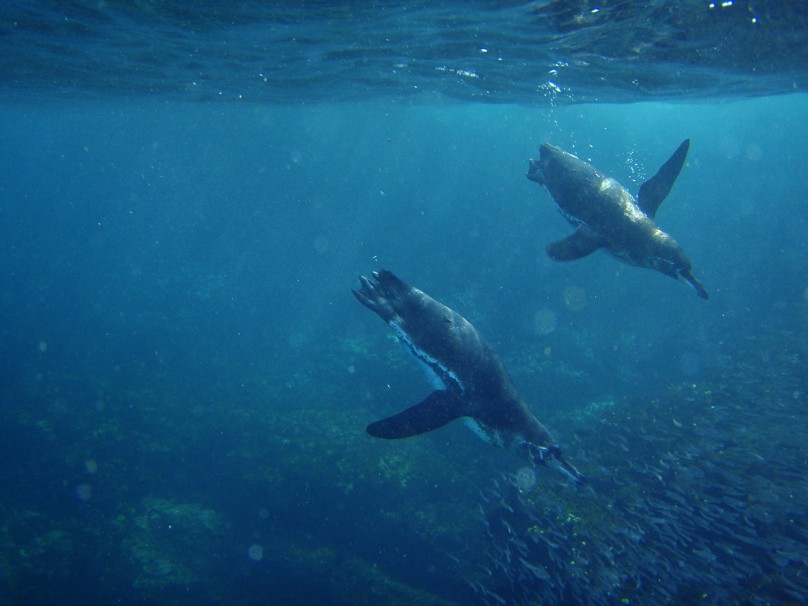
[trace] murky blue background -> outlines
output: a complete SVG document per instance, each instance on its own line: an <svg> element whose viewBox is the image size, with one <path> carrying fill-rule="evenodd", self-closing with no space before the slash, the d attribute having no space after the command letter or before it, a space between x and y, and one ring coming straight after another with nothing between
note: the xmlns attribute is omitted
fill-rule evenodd
<svg viewBox="0 0 808 606"><path fill-rule="evenodd" d="M805 345L808 334L807 100L805 94L703 95L683 77L675 101L596 103L576 104L574 78L563 89L521 87L506 49L522 49L516 32L512 41L474 40L475 72L464 72L459 41L446 64L429 44L405 76L426 89L436 76L449 87L420 96L384 95L391 73L381 71L362 102L361 77L340 90L338 103L322 99L360 51L338 59L335 73L284 88L282 103L233 96L231 80L218 101L213 74L228 62L176 67L165 30L155 29L153 54L96 55L74 28L77 13L31 37L43 53L56 52L43 39L76 40L75 53L5 64L0 123L0 604L317 604L489 604L534 590L515 563L506 563L491 519L506 500L502 474L524 473L523 461L479 441L459 423L411 440L384 443L365 434L365 425L424 399L430 387L385 326L350 295L359 275L385 267L468 318L494 345L532 411L553 431L573 462L592 480L592 489L573 490L560 475L543 468L518 498L527 512L555 510L559 521L530 519L571 549L603 552L604 544L656 563L677 589L627 581L638 561L614 562L610 598L647 603L691 599L697 585L706 603L718 603L726 584L772 603L793 603L808 594L804 474ZM692 141L686 165L655 221L684 247L711 298L704 302L687 286L654 272L620 264L602 251L568 265L550 261L543 247L571 232L546 191L524 177L545 140L577 154L636 192L686 137ZM474 102L487 81L480 46L505 56L497 83L512 78L518 93L497 87L497 105ZM188 22L180 10L161 26L216 38L216 14ZM111 10L87 8L81 27L105 33L104 49L125 21L93 21ZM335 41L313 41L303 70L328 66ZM672 543L649 530L662 519L691 521ZM147 69L157 57L164 80L180 87L151 95ZM586 575L575 577L569 559L547 569L586 592ZM113 63L143 76L128 92L120 89ZM188 78L205 71L205 95L188 94ZM670 570L713 575L685 587ZM606 589L592 581L592 603L606 603ZM745 544L721 551L722 537L742 537ZM785 71L763 81L778 93ZM96 73L90 56L111 61ZM598 88L587 83L584 98L596 98ZM417 19L401 32L420 34ZM25 68L38 84L26 88ZM715 535L692 529L704 522Z"/></svg>

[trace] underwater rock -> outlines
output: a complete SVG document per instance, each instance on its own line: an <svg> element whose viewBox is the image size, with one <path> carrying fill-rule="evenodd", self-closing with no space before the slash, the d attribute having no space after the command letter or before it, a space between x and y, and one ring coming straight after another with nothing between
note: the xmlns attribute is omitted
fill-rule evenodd
<svg viewBox="0 0 808 606"><path fill-rule="evenodd" d="M53 519L39 510L24 510L8 516L0 527L0 603L56 602L73 582L82 562L80 542L73 528L62 526L63 521Z"/></svg>
<svg viewBox="0 0 808 606"><path fill-rule="evenodd" d="M127 526L124 547L134 575L134 588L159 591L168 588L181 588L207 582L218 574L222 564L220 559L231 550L224 540L224 531L227 525L221 514L194 503L179 503L166 499L148 497L142 500L139 509L130 520L119 519L119 525Z"/></svg>
<svg viewBox="0 0 808 606"><path fill-rule="evenodd" d="M375 606L382 603L388 606L456 606L456 602L450 602L421 589L396 580L387 575L376 563L325 545L311 545L281 540L275 540L264 546L262 560L259 565L267 576L267 583L278 603L297 604L328 604L332 606Z"/></svg>

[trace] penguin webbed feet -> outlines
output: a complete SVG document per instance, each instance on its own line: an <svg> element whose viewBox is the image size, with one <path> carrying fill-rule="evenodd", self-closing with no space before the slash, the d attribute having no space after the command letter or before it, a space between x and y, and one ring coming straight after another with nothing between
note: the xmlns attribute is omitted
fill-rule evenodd
<svg viewBox="0 0 808 606"><path fill-rule="evenodd" d="M559 471L568 477L577 484L585 482L585 476L580 472L570 463L566 459L557 445L545 446L530 445L530 459L536 464L546 465Z"/></svg>
<svg viewBox="0 0 808 606"><path fill-rule="evenodd" d="M361 284L360 289L350 289L358 301L381 317L385 322L389 322L396 314L393 304L388 298L380 279L380 272L373 271L370 278L360 275L359 279Z"/></svg>
<svg viewBox="0 0 808 606"><path fill-rule="evenodd" d="M545 181L544 173L541 167L540 161L535 160L531 158L529 161L529 169L527 175L526 175L528 179L538 183L541 185L544 185Z"/></svg>
<svg viewBox="0 0 808 606"><path fill-rule="evenodd" d="M586 482L586 477L564 458L560 456L554 458L551 464L554 467L570 478L575 484L582 484Z"/></svg>

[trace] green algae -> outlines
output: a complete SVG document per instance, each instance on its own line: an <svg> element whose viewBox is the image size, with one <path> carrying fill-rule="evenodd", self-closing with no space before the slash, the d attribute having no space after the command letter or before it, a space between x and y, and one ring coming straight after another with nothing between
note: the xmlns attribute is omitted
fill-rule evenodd
<svg viewBox="0 0 808 606"><path fill-rule="evenodd" d="M227 549L223 540L226 524L222 515L212 510L193 503L177 502L167 499L149 497L142 500L140 505L129 520L118 518L117 525L125 528L124 550L134 575L133 587L150 591L160 590L170 587L188 587L201 582L218 572L219 561L215 555Z"/></svg>

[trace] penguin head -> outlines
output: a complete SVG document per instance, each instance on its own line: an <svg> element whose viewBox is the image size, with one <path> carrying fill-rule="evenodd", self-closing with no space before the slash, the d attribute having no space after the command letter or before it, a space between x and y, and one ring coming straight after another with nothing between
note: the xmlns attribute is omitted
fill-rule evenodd
<svg viewBox="0 0 808 606"><path fill-rule="evenodd" d="M676 242L669 238L667 241L663 242L661 246L656 246L654 251L647 258L647 264L651 268L675 279L679 279L681 275L691 273L691 264L683 250Z"/></svg>
<svg viewBox="0 0 808 606"><path fill-rule="evenodd" d="M647 266L666 275L689 284L701 298L708 299L709 295L699 281L693 276L691 263L681 246L663 232L664 238L657 236L655 250L646 258Z"/></svg>

